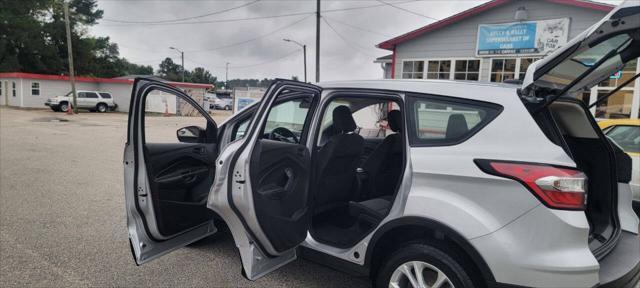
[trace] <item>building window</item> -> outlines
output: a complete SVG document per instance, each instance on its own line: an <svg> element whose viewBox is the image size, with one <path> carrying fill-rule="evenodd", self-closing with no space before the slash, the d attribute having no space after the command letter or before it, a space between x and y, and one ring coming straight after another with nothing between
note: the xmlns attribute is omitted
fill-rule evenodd
<svg viewBox="0 0 640 288"><path fill-rule="evenodd" d="M423 78L424 66L424 61L404 61L403 64L402 78L407 79L421 79Z"/></svg>
<svg viewBox="0 0 640 288"><path fill-rule="evenodd" d="M2 83L4 82L0 81L0 96L4 95L3 94L3 84Z"/></svg>
<svg viewBox="0 0 640 288"><path fill-rule="evenodd" d="M528 68L532 63L540 59L541 58L522 58L520 59L519 78L517 79L524 80L525 75Z"/></svg>
<svg viewBox="0 0 640 288"><path fill-rule="evenodd" d="M514 79L515 75L516 61L518 59L492 59L491 68L491 75L490 82L504 82L505 80Z"/></svg>
<svg viewBox="0 0 640 288"><path fill-rule="evenodd" d="M16 82L12 82L12 97L16 97L17 95L17 93Z"/></svg>
<svg viewBox="0 0 640 288"><path fill-rule="evenodd" d="M31 95L34 96L39 96L40 94L40 83L36 82L32 82L31 85Z"/></svg>
<svg viewBox="0 0 640 288"><path fill-rule="evenodd" d="M467 80L478 81L479 79L480 60L456 60L455 63L454 80Z"/></svg>
<svg viewBox="0 0 640 288"><path fill-rule="evenodd" d="M429 60L427 67L427 79L450 79L451 64L451 60Z"/></svg>
<svg viewBox="0 0 640 288"><path fill-rule="evenodd" d="M634 80L604 101L596 105L595 117L600 118L630 118L631 113L635 81ZM609 94L614 89L635 75L637 68L637 60L631 60L622 69L607 79L599 83L597 87L597 100Z"/></svg>

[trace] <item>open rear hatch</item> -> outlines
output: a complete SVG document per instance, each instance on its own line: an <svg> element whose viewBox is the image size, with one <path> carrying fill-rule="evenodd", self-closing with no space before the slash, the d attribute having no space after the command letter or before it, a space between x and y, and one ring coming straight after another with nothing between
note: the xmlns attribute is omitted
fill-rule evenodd
<svg viewBox="0 0 640 288"><path fill-rule="evenodd" d="M620 238L621 226L618 217L618 191L620 183L628 185L627 176L630 172L630 166L620 165L630 161L627 155L623 153L603 135L587 107L588 103L582 103L581 94L606 79L640 56L640 1L627 1L616 8L600 21L565 45L543 59L532 64L528 69L521 88L518 92L525 105L546 135L555 143L564 148L588 178L586 214L590 224L589 246L597 258L601 259L614 249Z"/></svg>

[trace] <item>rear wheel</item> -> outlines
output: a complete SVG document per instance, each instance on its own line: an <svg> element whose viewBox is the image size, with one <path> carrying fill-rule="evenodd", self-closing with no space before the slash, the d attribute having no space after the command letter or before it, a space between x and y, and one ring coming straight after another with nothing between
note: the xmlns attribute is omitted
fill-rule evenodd
<svg viewBox="0 0 640 288"><path fill-rule="evenodd" d="M101 113L103 113L107 112L108 108L107 104L101 103L97 105L97 111Z"/></svg>
<svg viewBox="0 0 640 288"><path fill-rule="evenodd" d="M475 287L467 271L463 267L455 258L454 254L446 252L446 250L425 244L420 244L416 243L407 245L393 252L385 261L378 272L377 276L374 280L374 287L414 288L427 287L452 288L468 288Z"/></svg>
<svg viewBox="0 0 640 288"><path fill-rule="evenodd" d="M224 110L228 110L226 111L231 110L231 108L228 104L227 106L224 107Z"/></svg>

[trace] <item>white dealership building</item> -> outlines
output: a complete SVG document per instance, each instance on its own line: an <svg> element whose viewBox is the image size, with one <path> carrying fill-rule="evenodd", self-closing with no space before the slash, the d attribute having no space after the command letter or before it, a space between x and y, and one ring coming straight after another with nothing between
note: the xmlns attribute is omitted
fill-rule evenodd
<svg viewBox="0 0 640 288"><path fill-rule="evenodd" d="M574 0L493 0L378 44L378 48L389 50L393 53L375 60L382 65L384 78L423 79L441 79L498 82L522 80L529 64L556 49L594 24L606 15L614 6L592 1ZM636 79L607 100L593 108L592 112L599 118L638 118L640 106L640 79ZM630 63L620 71L583 94L585 102L590 103L607 94L626 80L640 72L640 66L637 60Z"/></svg>

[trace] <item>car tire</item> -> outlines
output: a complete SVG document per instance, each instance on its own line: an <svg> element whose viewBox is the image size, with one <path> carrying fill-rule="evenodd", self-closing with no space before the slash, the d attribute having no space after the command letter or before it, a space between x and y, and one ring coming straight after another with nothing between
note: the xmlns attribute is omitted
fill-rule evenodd
<svg viewBox="0 0 640 288"><path fill-rule="evenodd" d="M224 107L224 110L228 110L227 111L231 110L231 107L228 105Z"/></svg>
<svg viewBox="0 0 640 288"><path fill-rule="evenodd" d="M69 108L69 106L67 102L63 102L59 104L59 106L58 110L61 112L67 112Z"/></svg>
<svg viewBox="0 0 640 288"><path fill-rule="evenodd" d="M104 113L108 111L108 106L106 104L102 103L101 103L97 105L97 111L101 113Z"/></svg>
<svg viewBox="0 0 640 288"><path fill-rule="evenodd" d="M381 266L373 279L373 287L379 288L386 287L412 287L411 282L414 281L419 282L421 277L426 287L433 287L439 277L444 283L438 287L454 287L471 288L475 287L469 273L471 271L466 271L456 258L455 254L449 252L445 249L427 244L419 243L412 243L414 244L403 245L403 247L391 253ZM421 270L421 274L416 272Z"/></svg>

